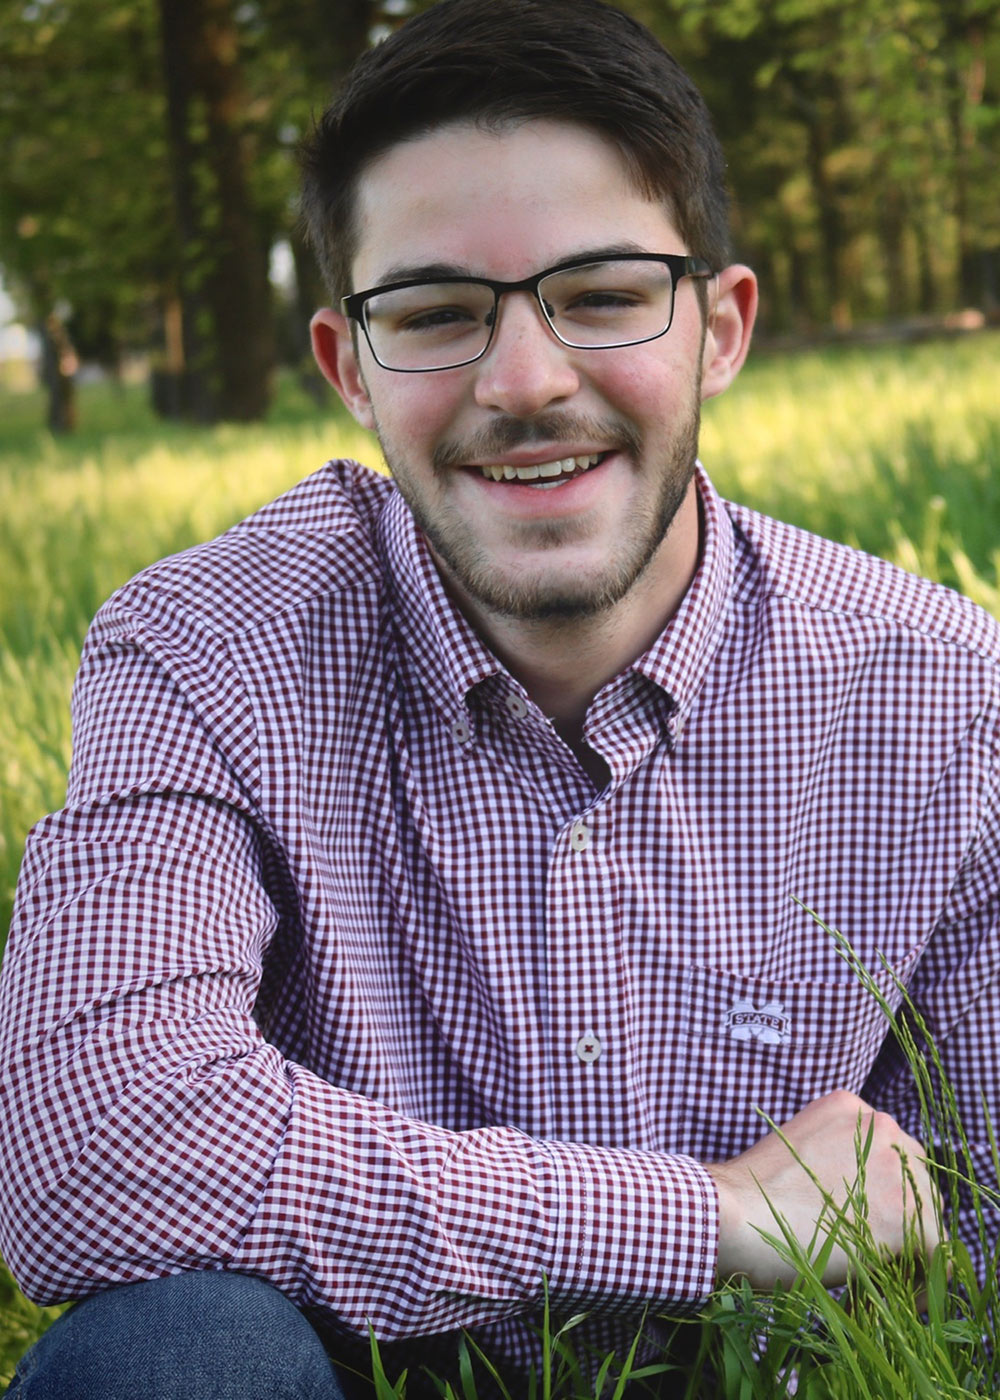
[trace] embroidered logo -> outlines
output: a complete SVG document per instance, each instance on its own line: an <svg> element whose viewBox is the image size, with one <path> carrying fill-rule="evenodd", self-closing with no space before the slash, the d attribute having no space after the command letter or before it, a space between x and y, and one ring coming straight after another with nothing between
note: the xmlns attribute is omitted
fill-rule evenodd
<svg viewBox="0 0 1000 1400"><path fill-rule="evenodd" d="M725 1024L732 1038L742 1041L756 1039L765 1044L782 1044L788 1040L790 1033L790 1019L784 1012L783 1006L777 1002L768 1002L758 1009L749 1000L738 1000L727 1014Z"/></svg>

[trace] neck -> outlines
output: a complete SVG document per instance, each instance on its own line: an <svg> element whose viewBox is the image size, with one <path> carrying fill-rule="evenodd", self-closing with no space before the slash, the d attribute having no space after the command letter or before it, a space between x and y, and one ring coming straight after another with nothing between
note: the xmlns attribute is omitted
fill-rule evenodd
<svg viewBox="0 0 1000 1400"><path fill-rule="evenodd" d="M554 724L561 736L579 753L587 710L599 690L650 647L677 609L696 571L700 550L699 506L693 486L679 509L664 540L643 574L615 606L598 614L574 618L522 619L495 614L449 582L457 603L490 648Z"/></svg>

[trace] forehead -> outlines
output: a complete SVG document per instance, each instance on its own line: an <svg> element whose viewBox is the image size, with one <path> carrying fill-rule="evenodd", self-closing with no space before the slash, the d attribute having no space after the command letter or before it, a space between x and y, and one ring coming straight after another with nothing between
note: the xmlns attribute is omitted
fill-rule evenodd
<svg viewBox="0 0 1000 1400"><path fill-rule="evenodd" d="M684 252L666 203L650 199L637 185L622 154L612 142L584 126L545 119L488 129L464 122L448 125L395 145L372 162L359 177L356 200L356 245L352 285L362 288L436 267L514 280L566 258L597 249L626 246L653 252Z"/></svg>

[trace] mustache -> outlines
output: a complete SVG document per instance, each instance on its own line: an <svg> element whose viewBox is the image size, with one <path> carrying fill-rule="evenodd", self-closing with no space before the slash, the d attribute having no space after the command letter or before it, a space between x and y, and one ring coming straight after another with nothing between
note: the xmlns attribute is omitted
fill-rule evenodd
<svg viewBox="0 0 1000 1400"><path fill-rule="evenodd" d="M438 444L432 455L433 467L442 471L476 461L501 459L508 450L525 446L564 442L599 445L602 451L620 451L637 456L641 446L641 437L634 425L626 420L615 418L600 419L559 412L553 412L527 420L509 417L497 419L465 440Z"/></svg>

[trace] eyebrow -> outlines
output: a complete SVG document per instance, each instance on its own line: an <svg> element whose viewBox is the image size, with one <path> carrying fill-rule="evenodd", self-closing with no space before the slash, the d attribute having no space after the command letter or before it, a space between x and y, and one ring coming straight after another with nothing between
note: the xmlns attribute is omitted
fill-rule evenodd
<svg viewBox="0 0 1000 1400"><path fill-rule="evenodd" d="M439 279L456 277L474 280L506 280L502 279L485 279L485 275L466 265L439 262L418 264L406 263L392 264L372 286L373 290L393 283L413 280L432 282ZM568 251L552 266L557 268L568 262L583 261L599 262L605 258L649 251L634 241L624 241L619 243Z"/></svg>

